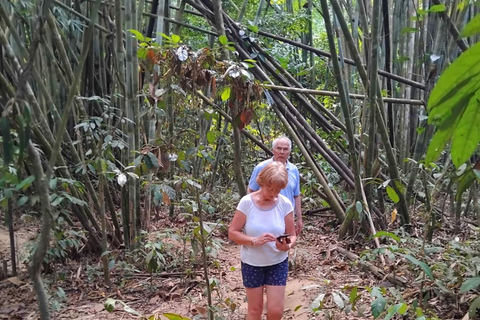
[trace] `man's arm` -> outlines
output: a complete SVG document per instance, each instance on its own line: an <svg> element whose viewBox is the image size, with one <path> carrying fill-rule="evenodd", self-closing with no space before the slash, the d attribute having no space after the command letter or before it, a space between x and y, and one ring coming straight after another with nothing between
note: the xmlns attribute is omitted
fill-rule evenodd
<svg viewBox="0 0 480 320"><path fill-rule="evenodd" d="M295 226L297 236L300 235L303 229L303 221L301 203L301 196L299 193L299 195L294 197L295 205L295 214L297 219L296 222L296 228Z"/></svg>

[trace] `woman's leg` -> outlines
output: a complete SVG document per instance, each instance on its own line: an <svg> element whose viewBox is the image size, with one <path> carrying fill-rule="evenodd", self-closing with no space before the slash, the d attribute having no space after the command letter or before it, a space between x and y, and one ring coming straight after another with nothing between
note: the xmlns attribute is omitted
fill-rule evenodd
<svg viewBox="0 0 480 320"><path fill-rule="evenodd" d="M248 307L247 316L246 320L260 320L262 315L263 309L263 296L264 288L262 285L261 287L253 288L246 288L247 299Z"/></svg>
<svg viewBox="0 0 480 320"><path fill-rule="evenodd" d="M285 286L268 285L266 286L267 304L267 320L279 320L282 318L284 310Z"/></svg>

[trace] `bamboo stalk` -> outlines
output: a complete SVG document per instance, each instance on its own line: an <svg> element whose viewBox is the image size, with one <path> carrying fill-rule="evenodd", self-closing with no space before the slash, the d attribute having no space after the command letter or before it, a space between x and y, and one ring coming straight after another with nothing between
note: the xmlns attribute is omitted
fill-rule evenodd
<svg viewBox="0 0 480 320"><path fill-rule="evenodd" d="M331 91L321 90L317 90L301 88L283 86L268 84L262 84L262 86L268 89L278 91L292 92L324 96L340 97L340 93ZM383 101L398 104L420 105L424 106L425 102L421 100L408 99L390 98L384 98ZM365 95L359 94L354 94L350 93L349 96L351 99L360 100L365 100Z"/></svg>
<svg viewBox="0 0 480 320"><path fill-rule="evenodd" d="M464 52L469 48L465 40L460 37L460 34L458 30L451 20L449 16L446 11L443 11L438 13L442 18L448 26L450 32L453 38L456 42L459 48ZM439 0L432 0L432 4L439 5L443 3Z"/></svg>

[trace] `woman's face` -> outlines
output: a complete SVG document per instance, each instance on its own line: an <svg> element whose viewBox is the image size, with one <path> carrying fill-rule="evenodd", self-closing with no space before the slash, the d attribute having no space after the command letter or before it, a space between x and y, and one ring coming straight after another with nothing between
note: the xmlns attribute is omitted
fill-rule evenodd
<svg viewBox="0 0 480 320"><path fill-rule="evenodd" d="M281 190L282 189L276 186L267 186L262 188L264 197L266 201L270 201L275 199L277 197Z"/></svg>

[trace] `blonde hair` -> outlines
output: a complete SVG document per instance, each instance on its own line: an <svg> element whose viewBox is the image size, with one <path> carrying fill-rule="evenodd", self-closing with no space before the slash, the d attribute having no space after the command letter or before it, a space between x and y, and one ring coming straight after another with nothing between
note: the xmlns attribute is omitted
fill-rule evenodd
<svg viewBox="0 0 480 320"><path fill-rule="evenodd" d="M286 167L283 163L277 161L273 161L261 170L256 179L257 182L260 187L277 187L281 189L285 188L288 182L288 173Z"/></svg>

